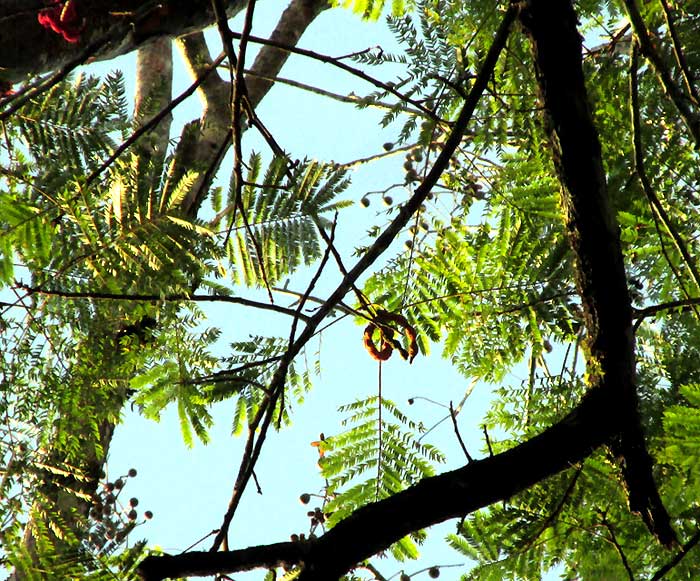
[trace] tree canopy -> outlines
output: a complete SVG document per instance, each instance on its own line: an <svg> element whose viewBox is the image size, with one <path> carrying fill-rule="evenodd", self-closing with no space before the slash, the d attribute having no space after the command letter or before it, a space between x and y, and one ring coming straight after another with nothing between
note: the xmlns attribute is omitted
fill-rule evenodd
<svg viewBox="0 0 700 581"><path fill-rule="evenodd" d="M414 560L430 526L454 518L457 530L444 541L471 564L458 572L462 579L537 579L555 567L567 579L689 579L700 567L700 367L700 275L697 264L700 193L700 4L688 2L620 0L414 1L349 0L340 4L365 19L385 19L399 50L362 47L343 57L302 48L307 29L330 5L324 0L291 0L268 39L255 35L255 1L1 0L0 29L6 41L0 61L0 282L0 339L4 353L0 369L0 535L3 560L13 579L165 579L259 570L260 578L310 581L388 579L376 556L388 552L399 560ZM233 430L246 442L230 497L209 548L167 556L139 540L137 501L116 509L124 479L106 481L104 471L110 444L127 407L154 419L170 405L177 408L185 442L207 441L214 405L225 400L235 403ZM348 393L343 425L316 441L323 489L308 534L245 548L227 538L246 489L258 485L255 472L269 432L286 430L309 389L333 389L317 377L324 364L309 345L331 325L345 325L379 367L378 390L367 398ZM418 417L381 393L382 362L426 358L437 349L469 381L495 384L492 406L483 419L483 450L468 450L459 436L468 395L456 406L434 385L430 396L444 405L464 457L461 468L444 471L445 454ZM352 164L289 154L258 111L282 83L367 111L379 108L385 145ZM347 96L281 74L290 54L343 71L359 87ZM405 162L371 192L355 190L349 168L400 155ZM100 76L76 68L138 50L133 96L119 70ZM237 308L240 339L222 346L220 325L206 316L213 303ZM278 317L284 334L245 337L246 321L260 311ZM367 239L354 248L341 241L345 214L367 220ZM184 99L197 93L202 114L177 130L173 118ZM193 82L182 94L173 94L173 68L186 67ZM260 135L265 151L248 150L243 134ZM372 216L367 207L380 197L388 209ZM515 368L528 369L524 382L510 380ZM282 292L296 294L291 307L279 299ZM334 290L320 295L321 278Z"/></svg>

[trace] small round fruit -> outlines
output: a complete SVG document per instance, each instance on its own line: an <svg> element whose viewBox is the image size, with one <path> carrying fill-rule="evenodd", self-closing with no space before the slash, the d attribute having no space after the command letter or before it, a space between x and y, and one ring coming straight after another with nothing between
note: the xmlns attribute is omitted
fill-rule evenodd
<svg viewBox="0 0 700 581"><path fill-rule="evenodd" d="M128 472L128 476L131 477L135 477L137 474L137 470L134 468L130 468Z"/></svg>
<svg viewBox="0 0 700 581"><path fill-rule="evenodd" d="M136 520L137 516L137 511L133 509L127 513L128 520Z"/></svg>
<svg viewBox="0 0 700 581"><path fill-rule="evenodd" d="M383 203L387 206L391 206L393 203L393 199L391 196L385 195L382 199Z"/></svg>
<svg viewBox="0 0 700 581"><path fill-rule="evenodd" d="M370 203L370 202L369 198L365 196L366 197L362 197L360 201L360 205L365 208L369 207Z"/></svg>
<svg viewBox="0 0 700 581"><path fill-rule="evenodd" d="M301 503L305 505L309 503L311 497L309 493L304 493L300 495L299 499Z"/></svg>
<svg viewBox="0 0 700 581"><path fill-rule="evenodd" d="M418 174L414 169L406 173L405 183L412 183L419 182L420 178Z"/></svg>
<svg viewBox="0 0 700 581"><path fill-rule="evenodd" d="M394 145L392 142L387 142L383 144L383 149L386 151L390 151L393 149Z"/></svg>
<svg viewBox="0 0 700 581"><path fill-rule="evenodd" d="M139 503L139 502L138 498L134 497L132 497L129 501L129 505L133 507L136 507Z"/></svg>
<svg viewBox="0 0 700 581"><path fill-rule="evenodd" d="M438 578L440 575L440 570L438 567L434 566L428 570L428 573L429 577L434 578Z"/></svg>
<svg viewBox="0 0 700 581"><path fill-rule="evenodd" d="M153 512L149 510L148 510L144 512L144 515L145 519L149 520L153 518Z"/></svg>

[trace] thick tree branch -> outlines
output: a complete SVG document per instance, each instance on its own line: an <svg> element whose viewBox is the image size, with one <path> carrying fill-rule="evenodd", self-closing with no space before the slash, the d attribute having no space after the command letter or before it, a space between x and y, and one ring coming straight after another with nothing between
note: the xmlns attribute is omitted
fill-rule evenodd
<svg viewBox="0 0 700 581"><path fill-rule="evenodd" d="M136 86L134 110L133 118L140 127L148 118L162 110L168 111L149 135L149 142L141 141L140 146L141 152L146 155L158 155L161 159L165 156L170 136L170 130L172 119L172 110L168 107L172 99L173 64L172 59L172 41L167 36L156 40L138 51L136 66Z"/></svg>
<svg viewBox="0 0 700 581"><path fill-rule="evenodd" d="M682 545L681 549L678 552L671 560L657 571L650 579L650 581L659 581L677 565L679 564L692 549L700 543L700 531L696 531L688 541Z"/></svg>
<svg viewBox="0 0 700 581"><path fill-rule="evenodd" d="M511 6L504 16L495 38L474 81L467 99L446 141L433 166L422 183L417 187L412 197L403 205L395 218L351 270L345 274L342 281L326 301L309 320L306 327L289 347L284 359L270 381L269 393L273 394L259 410L267 409L261 430L262 435L269 424L279 394L284 384L289 363L301 350L311 338L320 324L351 289L361 275L377 260L406 225L435 185L460 143L467 126L492 74L501 52L504 48L516 15L516 6ZM409 532L427 526L432 523L417 524L413 529L414 521L408 520L399 531L368 524L361 516L361 523L374 529L374 536L355 530L355 514L324 536L343 534L343 530L349 530L351 536L343 541L333 541L327 546L320 542L313 545L321 547L313 558L307 560L303 580L317 579L327 581L336 578L357 563L388 546ZM161 579L168 576L195 574L191 569L184 570L178 569L179 563L172 565L172 557L155 557L144 560L140 570L144 579ZM420 511L423 519L439 518L435 522L466 513L460 509L444 517L439 510L434 514L424 508ZM391 507L388 514L381 517L388 522L398 514L400 509L392 506L395 496L378 504ZM251 471L246 470L242 479L236 481L237 490L232 501L239 498L249 479ZM590 441L598 437L581 439L586 450L590 451ZM507 488L513 483L514 479L505 478ZM368 543L359 544L358 539L365 536ZM533 484L545 476L537 476L529 485ZM344 547L345 555L339 555L339 547ZM568 461L554 470L559 470L568 465ZM510 495L520 490L508 488ZM364 514L367 507L357 512ZM162 566L168 571L163 575ZM559 446L567 440L559 440Z"/></svg>
<svg viewBox="0 0 700 581"><path fill-rule="evenodd" d="M577 30L577 17L570 2L551 2L544 0L532 0L526 3L520 19L532 42L538 82L544 105L555 164L562 186L561 200L570 241L576 258L577 282L582 303L587 333L587 374L594 385L604 380L609 390L609 404L616 409L615 428L620 435L611 445L620 458L631 510L640 514L650 531L666 546L674 545L676 538L652 476L652 460L646 448L639 412L636 392L634 339L632 329L632 309L627 287L625 269L616 220L610 204L598 137L589 107L582 67L581 38Z"/></svg>
<svg viewBox="0 0 700 581"><path fill-rule="evenodd" d="M330 581L338 578L359 562L385 549L407 534L452 518L457 518L498 501L507 499L555 473L577 464L612 435L615 412L607 403L608 385L590 390L579 406L560 422L528 441L498 455L473 462L457 470L423 480L406 490L386 499L361 508L318 539L304 543L282 543L237 551L216 553L196 552L175 556L149 557L141 563L139 570L144 581L159 581L167 577L212 575L216 573L241 571L285 561L305 567L298 581Z"/></svg>
<svg viewBox="0 0 700 581"><path fill-rule="evenodd" d="M280 24L284 23L284 26L277 26L271 35L269 40L278 45L283 45L289 47L295 47L299 40L302 33L321 12L331 6L327 0L292 0L280 19ZM251 68L253 76L246 79L248 95L251 104L259 103L272 86L274 82L256 75L263 75L267 77L276 77L290 55L289 51L268 44L260 51Z"/></svg>
<svg viewBox="0 0 700 581"><path fill-rule="evenodd" d="M623 0L642 54L649 60L667 94L677 108L695 143L696 148L700 148L700 113L692 107L691 96L686 94L674 81L672 73L654 44L635 0Z"/></svg>
<svg viewBox="0 0 700 581"><path fill-rule="evenodd" d="M187 130L192 136L192 143L181 151L184 167L198 168L202 173L183 202L183 210L191 215L196 214L206 194L212 178L232 140L230 84L225 82L217 75L215 81L203 88L201 95L207 106L201 119L188 124ZM318 14L329 6L326 0L293 0L283 13L271 37L280 38L293 47ZM273 85L269 81L261 85L259 80L246 78L245 90L248 124L242 126L240 118L236 120L242 133L250 125L256 125L277 155L282 155L281 148L276 144L254 113L256 108ZM201 67L211 61L203 37L200 33L192 37L185 37L178 42L193 74L197 75ZM276 76L288 58L289 52L272 46L264 46L251 69L267 76ZM201 132L202 138L196 137Z"/></svg>
<svg viewBox="0 0 700 581"><path fill-rule="evenodd" d="M121 0L117 3L112 0L80 0L79 15L85 19L85 25L79 42L75 44L68 43L59 35L41 26L37 19L37 12L47 4L42 0L4 0L0 4L0 21L3 25L3 50L0 56L0 77L3 81L17 82L29 75L35 75L60 68L75 58L88 45L106 36L112 35L114 26L120 27L120 33L114 41L99 48L93 57L97 60L107 60L132 51L155 38L163 36L176 37L206 28L215 22L210 0ZM225 0L226 12L230 18L245 6L244 0ZM139 15L148 16L141 19Z"/></svg>

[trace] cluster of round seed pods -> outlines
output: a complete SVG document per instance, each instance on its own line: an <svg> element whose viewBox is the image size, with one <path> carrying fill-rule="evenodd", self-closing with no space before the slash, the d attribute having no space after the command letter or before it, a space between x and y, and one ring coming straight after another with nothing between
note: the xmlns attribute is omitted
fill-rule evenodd
<svg viewBox="0 0 700 581"><path fill-rule="evenodd" d="M405 175L404 184L407 185L418 182L420 181L420 177L413 163L421 163L423 160L423 153L418 149L406 154L403 168L405 171Z"/></svg>
<svg viewBox="0 0 700 581"><path fill-rule="evenodd" d="M389 206L393 204L393 197L385 193L382 196L382 201L384 205ZM369 197L366 193L360 200L360 205L364 208L369 207L371 202Z"/></svg>
<svg viewBox="0 0 700 581"><path fill-rule="evenodd" d="M114 480L105 480L102 485L95 493L92 506L89 512L89 531L87 539L91 549L100 552L112 552L116 547L125 542L130 532L138 525L153 517L153 513L148 510L143 512L144 521L138 522L138 512L136 508L139 504L138 498L132 497L125 503L120 502L119 498L125 488L128 479L136 477L137 469L131 468L126 474Z"/></svg>
<svg viewBox="0 0 700 581"><path fill-rule="evenodd" d="M302 493L299 497L299 501L304 505L308 505L310 502L313 496L322 500L322 506L317 506L307 512L307 516L310 520L310 527L308 536L304 534L291 534L291 541L302 541L315 538L315 531L319 526L323 527L331 513L324 513L323 507L324 507L329 498L325 493L319 494Z"/></svg>
<svg viewBox="0 0 700 581"><path fill-rule="evenodd" d="M316 528L319 525L325 523L326 518L320 507L316 507L312 510L307 512L307 516L310 518L310 522L312 529Z"/></svg>

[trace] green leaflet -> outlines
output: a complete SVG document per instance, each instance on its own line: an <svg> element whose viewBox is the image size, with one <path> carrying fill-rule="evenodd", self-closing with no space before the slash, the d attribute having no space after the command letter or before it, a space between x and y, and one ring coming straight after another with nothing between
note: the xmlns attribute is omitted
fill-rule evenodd
<svg viewBox="0 0 700 581"><path fill-rule="evenodd" d="M242 214L236 204L235 174L231 177L227 206L219 215L225 214L227 227L231 235L227 249L229 259L234 269L234 281L247 286L263 286L265 282L274 284L303 265L309 265L322 255L317 230L319 224L327 230L331 223L327 216L351 203L333 200L350 185L344 171L316 161L302 161L291 167L288 159L282 158L273 159L261 180L262 162L259 155L252 154L248 164L250 169L245 177L246 186L242 187L240 205L246 210Z"/></svg>
<svg viewBox="0 0 700 581"><path fill-rule="evenodd" d="M330 499L323 510L330 515L328 523L331 527L361 506L396 493L421 479L435 474L435 465L444 462L444 457L434 446L420 442L419 437L424 428L404 415L392 401L373 396L341 407L340 411L349 414L342 424L349 427L345 432L326 438L324 445L325 454L320 460L323 475L327 480L327 493ZM419 531L391 546L392 555L400 560L417 558L418 554L415 542L423 538L425 534ZM379 419L379 405L383 412L381 423Z"/></svg>

